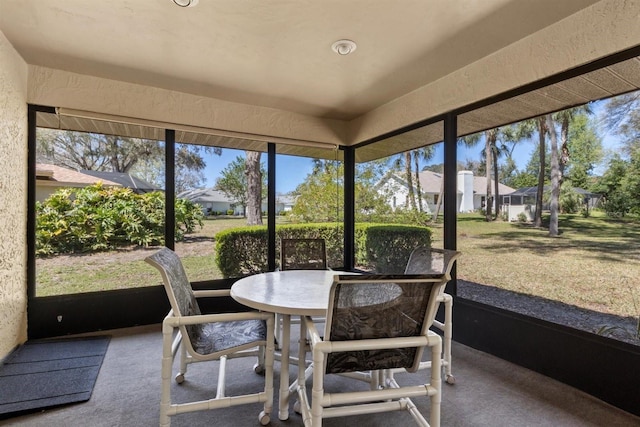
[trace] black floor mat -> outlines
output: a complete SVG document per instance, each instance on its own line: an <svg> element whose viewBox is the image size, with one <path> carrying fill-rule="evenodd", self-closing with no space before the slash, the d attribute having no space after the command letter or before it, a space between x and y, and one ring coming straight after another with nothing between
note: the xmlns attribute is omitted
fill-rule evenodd
<svg viewBox="0 0 640 427"><path fill-rule="evenodd" d="M108 336L67 339L30 341L21 346L8 356L0 367L0 417L5 418L15 415L48 407L89 400L110 340Z"/></svg>

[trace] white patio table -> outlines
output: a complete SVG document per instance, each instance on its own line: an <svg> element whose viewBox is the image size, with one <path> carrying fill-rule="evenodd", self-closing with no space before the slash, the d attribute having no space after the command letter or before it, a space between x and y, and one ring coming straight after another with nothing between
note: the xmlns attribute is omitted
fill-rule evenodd
<svg viewBox="0 0 640 427"><path fill-rule="evenodd" d="M289 385L290 322L291 316L326 316L330 289L334 276L346 274L358 274L328 270L288 270L257 274L239 280L232 285L230 294L232 298L246 306L259 310L281 314L283 321L281 360L281 372L279 398L279 420L287 420L289 416L289 396L297 391L295 384ZM304 381L305 375L305 365L303 361L299 361L298 381Z"/></svg>

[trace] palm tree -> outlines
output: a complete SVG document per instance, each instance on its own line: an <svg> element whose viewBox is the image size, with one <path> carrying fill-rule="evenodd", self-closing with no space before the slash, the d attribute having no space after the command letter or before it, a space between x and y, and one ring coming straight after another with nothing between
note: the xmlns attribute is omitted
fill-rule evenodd
<svg viewBox="0 0 640 427"><path fill-rule="evenodd" d="M553 116L554 121L559 123L560 125L561 154L559 158L560 176L560 185L562 184L564 176L564 170L570 158L570 153L568 145L569 141L568 140L570 124L573 119L578 115L584 113L590 116L593 112L589 103L581 106L567 109L556 113Z"/></svg>
<svg viewBox="0 0 640 427"><path fill-rule="evenodd" d="M406 206L410 205L412 210L416 211L416 204L415 195L413 187L413 183L412 166L411 160L412 156L411 151L405 151L404 156L405 178L407 182L407 190L408 188L407 201Z"/></svg>
<svg viewBox="0 0 640 427"><path fill-rule="evenodd" d="M421 185L419 177L419 160L421 159L426 162L432 159L434 155L435 151L434 147L431 145L413 151L414 164L415 168L416 193L417 199L417 204L419 212L423 212L422 203L423 199Z"/></svg>
<svg viewBox="0 0 640 427"><path fill-rule="evenodd" d="M493 217L492 212L492 207L491 170L493 153L492 144L494 144L497 137L497 129L491 129L486 131L485 132L485 145L484 154L486 178L486 191L485 214L486 220L487 222L492 221Z"/></svg>
<svg viewBox="0 0 640 427"><path fill-rule="evenodd" d="M409 207L410 206L412 210L416 211L416 202L415 198L413 181L412 164L412 151L407 151L394 158L392 166L395 170L396 169L404 168L404 175L407 187L408 193L406 198L405 207Z"/></svg>
<svg viewBox="0 0 640 427"><path fill-rule="evenodd" d="M502 147L503 154L506 158L505 165L502 169L502 173L501 182L506 183L515 171L517 173L517 166L513 157L513 153L518 144L525 140L530 139L535 131L536 124L534 120L525 120L502 128L503 139L504 143Z"/></svg>
<svg viewBox="0 0 640 427"><path fill-rule="evenodd" d="M592 110L588 104L564 110L554 114L546 116L546 125L550 136L551 150L551 157L550 161L551 169L551 188L550 217L549 234L553 236L557 236L559 232L558 228L559 198L564 177L564 171L570 157L568 142L569 128L571 122L575 116L582 113L591 114ZM560 123L561 154L559 155L558 150L557 137L555 127L555 122Z"/></svg>
<svg viewBox="0 0 640 427"><path fill-rule="evenodd" d="M542 222L541 217L543 197L545 174L545 165L546 145L545 136L546 128L544 115L535 119L537 120L539 139L539 158L540 168L538 174L538 181L536 197L536 203L534 223L536 227L542 227Z"/></svg>
<svg viewBox="0 0 640 427"><path fill-rule="evenodd" d="M557 137L554 120L551 114L547 114L545 117L545 122L550 138L551 156L550 160L551 172L551 188L550 213L549 234L552 236L558 236L558 208L560 192L561 178L558 151Z"/></svg>
<svg viewBox="0 0 640 427"><path fill-rule="evenodd" d="M498 141L506 138L508 136L503 134L502 128L495 128L484 131L485 146L481 154L481 158L485 161L486 185L486 190L485 215L488 222L496 219L499 211L499 170L498 159L507 149L503 145L498 145ZM461 138L459 139L468 147L473 147L480 139L479 134L475 134ZM492 211L495 204L495 217ZM493 191L495 197L491 196ZM494 185L492 190L492 181Z"/></svg>
<svg viewBox="0 0 640 427"><path fill-rule="evenodd" d="M487 194L486 203L486 220L491 221L497 219L500 207L499 186L499 167L498 160L507 150L504 144L497 144L502 140L507 138L509 134L505 134L503 128L496 128L485 131L485 148L482 154L486 164L486 190ZM494 193L493 198L491 189L492 179L491 174L493 171L493 179ZM494 210L492 214L492 202Z"/></svg>

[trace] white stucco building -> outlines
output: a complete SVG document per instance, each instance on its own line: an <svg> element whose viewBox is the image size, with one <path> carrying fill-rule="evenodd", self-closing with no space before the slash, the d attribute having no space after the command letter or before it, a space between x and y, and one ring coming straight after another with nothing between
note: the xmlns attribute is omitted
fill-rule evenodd
<svg viewBox="0 0 640 427"><path fill-rule="evenodd" d="M476 211L484 207L486 199L486 177L474 176L472 171L459 171L457 183L457 206L460 213ZM378 192L386 196L390 205L394 209L404 208L407 204L408 186L401 174L389 174L377 184ZM428 213L434 213L443 187L443 174L430 171L421 171L419 177L424 211ZM500 196L512 193L515 189L499 183Z"/></svg>

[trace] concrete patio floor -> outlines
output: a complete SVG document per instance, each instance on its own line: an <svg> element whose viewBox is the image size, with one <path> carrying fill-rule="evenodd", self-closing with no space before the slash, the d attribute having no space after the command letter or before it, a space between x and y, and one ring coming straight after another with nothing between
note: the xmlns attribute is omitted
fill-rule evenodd
<svg viewBox="0 0 640 427"><path fill-rule="evenodd" d="M454 342L452 367L456 380L455 385L443 385L442 426L640 426L640 418L620 410L580 391L552 379ZM161 334L160 324L104 332L112 337L91 398L88 402L49 409L36 413L0 420L0 426L156 426L159 420ZM258 417L262 405L256 404L218 410L190 413L172 417L172 426L259 426ZM176 400L185 401L191 398L208 398L215 387L215 370L209 363L190 365L185 383L172 385ZM412 425L413 421L407 412L396 412L325 420L324 426L399 426ZM258 391L263 379L252 371L253 359L229 360L227 392L249 390ZM281 421L272 413L271 426L302 426L302 418L291 409L289 420ZM327 383L327 388L349 388L363 386L345 378L335 378ZM403 382L423 382L428 370L417 374L397 376ZM429 413L426 400L415 400L422 413ZM275 366L276 406L280 367L277 361ZM297 369L293 365L289 373L292 381Z"/></svg>

